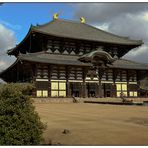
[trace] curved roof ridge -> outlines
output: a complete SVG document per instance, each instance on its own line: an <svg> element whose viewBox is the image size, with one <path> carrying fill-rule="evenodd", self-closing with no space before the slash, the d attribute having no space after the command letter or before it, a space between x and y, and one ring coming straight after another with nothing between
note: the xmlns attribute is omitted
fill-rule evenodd
<svg viewBox="0 0 148 148"><path fill-rule="evenodd" d="M49 25L54 22L59 21L63 21L71 23L84 24L77 21L65 19L57 18L59 19L54 19L46 23L42 24L37 24L36 26L32 25L32 27L39 28L40 27L44 27Z"/></svg>
<svg viewBox="0 0 148 148"><path fill-rule="evenodd" d="M81 24L80 22L72 20L65 19L57 18L59 19L54 19L48 22L43 24L39 24L36 26L33 27L43 27L48 25L56 21L63 21L72 23L76 23Z"/></svg>

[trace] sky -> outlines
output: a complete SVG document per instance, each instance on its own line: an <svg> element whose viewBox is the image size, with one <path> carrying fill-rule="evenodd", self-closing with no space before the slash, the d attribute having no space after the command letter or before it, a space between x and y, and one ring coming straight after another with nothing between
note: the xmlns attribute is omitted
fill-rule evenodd
<svg viewBox="0 0 148 148"><path fill-rule="evenodd" d="M35 25L38 24L43 24L48 22L52 20L54 13L59 13L59 18L63 19L76 20L78 21L81 16L85 17L87 23L94 26L104 30L118 35L125 36L129 37L129 38L138 40L142 39L144 43L141 47L134 49L124 56L124 58L140 62L148 63L148 3L68 3L63 3L5 3L0 6L0 71L5 69L12 64L15 60L14 56L9 57L6 53L7 50L16 46L16 44L20 43L26 35L29 30L31 24Z"/></svg>

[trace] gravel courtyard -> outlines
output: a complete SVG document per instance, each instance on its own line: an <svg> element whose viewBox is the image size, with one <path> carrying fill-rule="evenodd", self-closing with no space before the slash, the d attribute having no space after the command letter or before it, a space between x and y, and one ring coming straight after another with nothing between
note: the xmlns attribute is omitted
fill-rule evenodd
<svg viewBox="0 0 148 148"><path fill-rule="evenodd" d="M110 105L89 104L81 103L63 103L59 104L53 103L34 103L36 110L39 114L43 122L47 124L47 128L45 132L44 131L44 136L46 143L58 143L62 145L148 145L148 106L132 106ZM65 135L63 132L65 128L67 132Z"/></svg>

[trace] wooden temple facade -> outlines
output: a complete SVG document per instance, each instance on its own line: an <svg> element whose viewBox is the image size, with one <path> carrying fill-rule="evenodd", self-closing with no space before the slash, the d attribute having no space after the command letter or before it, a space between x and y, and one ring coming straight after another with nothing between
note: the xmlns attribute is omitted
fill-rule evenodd
<svg viewBox="0 0 148 148"><path fill-rule="evenodd" d="M35 84L36 88L34 95L37 97L73 97L71 96L80 97L120 97L121 92L127 97L142 97L146 94L140 89L140 81L148 75L148 67L147 65L128 60L122 59L122 57L132 49L142 45L144 43L140 40L132 40L128 38L115 35L101 30L87 24L83 21L77 22L55 18L50 22L43 25L31 26L28 33L22 42L12 49L8 50L8 55L13 55L17 58L14 64L13 64L1 73L0 76L5 82L16 82L23 83L27 82Z"/></svg>

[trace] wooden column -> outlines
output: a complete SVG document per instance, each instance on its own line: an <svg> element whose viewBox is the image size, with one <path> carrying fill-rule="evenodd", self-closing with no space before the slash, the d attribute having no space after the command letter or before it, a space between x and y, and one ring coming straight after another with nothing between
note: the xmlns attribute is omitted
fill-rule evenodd
<svg viewBox="0 0 148 148"><path fill-rule="evenodd" d="M69 76L70 71L70 67L67 66L66 69L66 97L71 97L70 89Z"/></svg>
<svg viewBox="0 0 148 148"><path fill-rule="evenodd" d="M48 96L51 97L51 79L52 69L52 65L49 65L48 68L48 77L49 85L48 92Z"/></svg>
<svg viewBox="0 0 148 148"><path fill-rule="evenodd" d="M71 97L70 92L70 87L69 82L70 81L66 80L66 97Z"/></svg>
<svg viewBox="0 0 148 148"><path fill-rule="evenodd" d="M100 98L102 98L103 97L102 92L102 85L101 80L105 70L103 67L99 67L97 68L98 72L98 76L99 80L98 87L98 95L96 95Z"/></svg>
<svg viewBox="0 0 148 148"><path fill-rule="evenodd" d="M116 83L115 83L118 75L120 71L121 70L114 69L113 72L113 83L116 89ZM114 93L114 97L117 97L117 88Z"/></svg>
<svg viewBox="0 0 148 148"><path fill-rule="evenodd" d="M86 89L86 84L85 80L87 75L88 69L83 69L83 77L82 90L82 97L84 98L88 97L87 94L87 89L86 91L87 87Z"/></svg>
<svg viewBox="0 0 148 148"><path fill-rule="evenodd" d="M140 71L136 71L137 83L138 86L140 86ZM137 97L140 97L140 93L137 89Z"/></svg>
<svg viewBox="0 0 148 148"><path fill-rule="evenodd" d="M86 84L85 80L83 80L82 87L82 97L85 98L87 97L86 88Z"/></svg>
<svg viewBox="0 0 148 148"><path fill-rule="evenodd" d="M113 71L113 87L114 89L112 95L113 93L112 97L116 97L117 96L116 93L116 88L115 90L116 86L116 82L115 84L116 80L116 74L114 68Z"/></svg>
<svg viewBox="0 0 148 148"><path fill-rule="evenodd" d="M98 84L99 92L99 98L102 98L102 89L101 78L99 78L99 86Z"/></svg>
<svg viewBox="0 0 148 148"><path fill-rule="evenodd" d="M126 73L127 77L127 97L130 97L129 92L129 82L130 76L129 75L129 71L127 69Z"/></svg>

